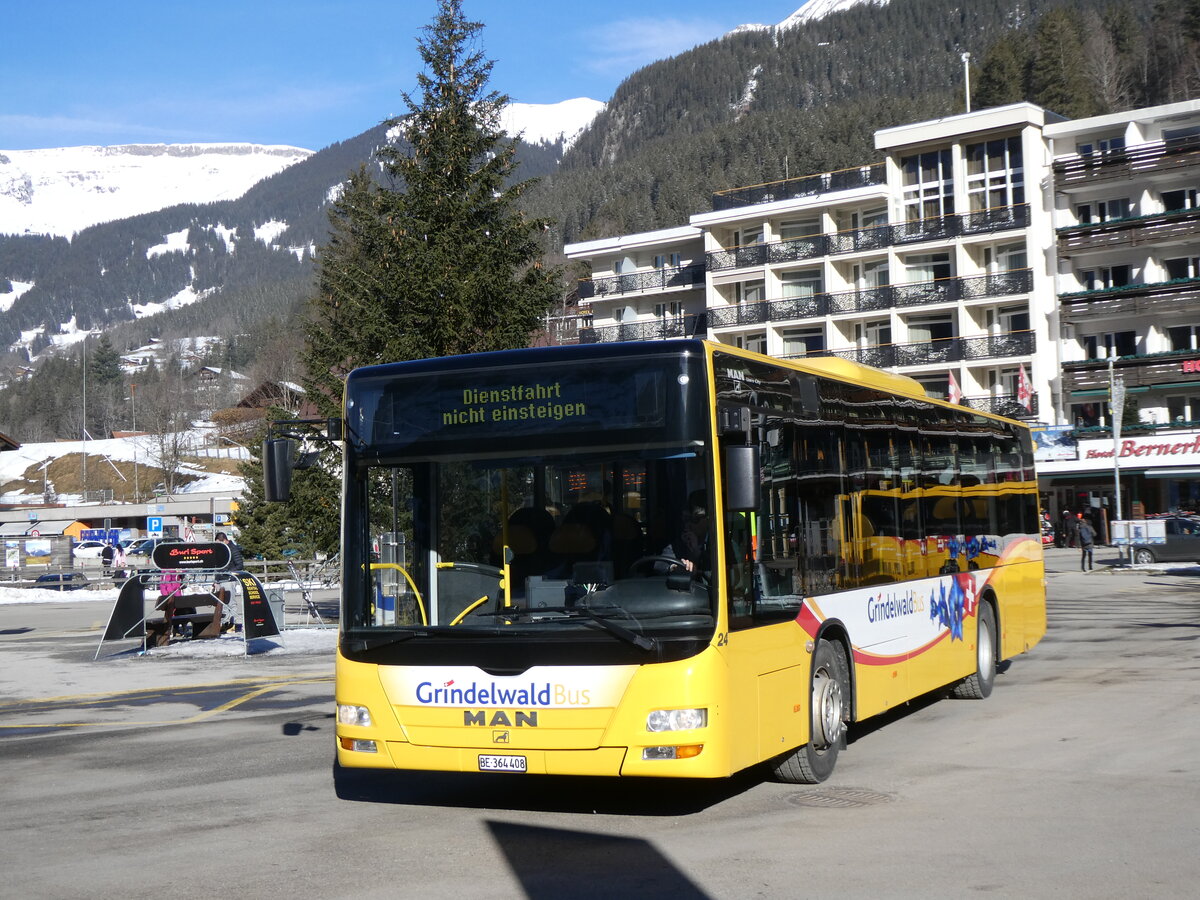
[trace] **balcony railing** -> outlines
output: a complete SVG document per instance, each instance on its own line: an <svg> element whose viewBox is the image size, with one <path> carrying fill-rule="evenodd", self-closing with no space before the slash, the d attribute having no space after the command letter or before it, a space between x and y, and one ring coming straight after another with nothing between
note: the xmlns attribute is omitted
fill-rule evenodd
<svg viewBox="0 0 1200 900"><path fill-rule="evenodd" d="M655 269L579 282L578 293L580 300L636 292L659 291L671 288L685 288L703 285L705 281L705 268L701 263L687 266Z"/></svg>
<svg viewBox="0 0 1200 900"><path fill-rule="evenodd" d="M1055 186L1061 188L1087 183L1111 180L1126 180L1134 176L1183 167L1200 165L1200 136L1194 135L1181 138L1144 144L1118 150L1092 154L1075 154L1058 158L1053 163Z"/></svg>
<svg viewBox="0 0 1200 900"><path fill-rule="evenodd" d="M810 236L789 240L714 251L706 254L706 265L709 271L717 271L807 260L829 255L884 249L890 246L946 239L951 237L991 233L1029 226L1030 214L1028 204L1022 204L942 217Z"/></svg>
<svg viewBox="0 0 1200 900"><path fill-rule="evenodd" d="M820 194L886 184L886 168L884 162L853 168L716 192L712 196L713 211L718 211L771 202L814 196Z"/></svg>
<svg viewBox="0 0 1200 900"><path fill-rule="evenodd" d="M1031 408L1027 410L1016 394L993 395L965 397L963 405L976 410L987 412L1015 419L1037 417L1039 410L1038 395L1033 394L1030 401Z"/></svg>
<svg viewBox="0 0 1200 900"><path fill-rule="evenodd" d="M1059 296L1063 321L1069 324L1077 324L1093 319L1112 316L1161 315L1190 312L1200 308L1200 278L1185 278L1165 282L1126 285L1081 292L1066 293Z"/></svg>
<svg viewBox="0 0 1200 900"><path fill-rule="evenodd" d="M1114 361L1114 372L1121 375L1127 387L1153 387L1157 385L1193 383L1200 388L1200 366L1185 367L1184 363L1196 360L1200 352L1192 350L1117 357ZM1108 359L1066 361L1062 363L1063 393L1107 391L1109 387Z"/></svg>
<svg viewBox="0 0 1200 900"><path fill-rule="evenodd" d="M1061 228L1057 231L1060 256L1068 256L1080 251L1113 248L1146 243L1173 240L1184 240L1200 236L1200 210L1187 209L1116 220L1104 223L1095 223Z"/></svg>
<svg viewBox="0 0 1200 900"><path fill-rule="evenodd" d="M699 314L648 321L579 329L579 343L583 344L662 340L673 338L696 337L706 337L708 333L705 314Z"/></svg>
<svg viewBox="0 0 1200 900"><path fill-rule="evenodd" d="M810 296L717 308L709 311L710 327L717 327L785 321L834 315L867 312L1026 293L1032 289L1032 274L1029 268L1007 272L961 278L940 279L935 281L892 285L858 291L814 294Z"/></svg>
<svg viewBox="0 0 1200 900"><path fill-rule="evenodd" d="M912 366L1031 355L1035 346L1035 336L1031 330L1003 334L964 338L957 337L933 340L927 342L883 345L858 349L833 351L831 355L881 368Z"/></svg>

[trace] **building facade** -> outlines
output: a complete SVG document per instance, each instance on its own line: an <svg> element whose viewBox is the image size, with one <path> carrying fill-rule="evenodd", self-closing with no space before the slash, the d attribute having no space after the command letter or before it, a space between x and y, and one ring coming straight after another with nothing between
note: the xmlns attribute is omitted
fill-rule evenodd
<svg viewBox="0 0 1200 900"><path fill-rule="evenodd" d="M1109 357L1131 392L1124 427L1169 433L1180 443L1200 430L1200 100L1071 122L1031 104L1021 103L876 131L879 159L854 168L717 193L710 211L694 214L686 226L567 245L565 255L591 264L592 277L579 286L580 303L588 317L575 338L582 342L699 336L783 358L832 354L910 376L935 397L959 396L972 407L1023 419L1057 432L1057 449L1046 455L1043 489L1047 508L1112 507L1115 483L1077 457L1083 441L1110 440ZM1148 512L1200 505L1200 471L1175 466L1176 479L1127 478L1121 494Z"/></svg>

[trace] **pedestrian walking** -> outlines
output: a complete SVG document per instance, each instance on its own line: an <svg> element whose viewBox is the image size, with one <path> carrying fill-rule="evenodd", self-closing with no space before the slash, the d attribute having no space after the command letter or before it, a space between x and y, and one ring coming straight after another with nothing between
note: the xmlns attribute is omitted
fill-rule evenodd
<svg viewBox="0 0 1200 900"><path fill-rule="evenodd" d="M1079 514L1076 530L1081 550L1081 571L1090 571L1093 567L1093 553L1095 538L1095 531L1089 520L1083 519L1082 514Z"/></svg>

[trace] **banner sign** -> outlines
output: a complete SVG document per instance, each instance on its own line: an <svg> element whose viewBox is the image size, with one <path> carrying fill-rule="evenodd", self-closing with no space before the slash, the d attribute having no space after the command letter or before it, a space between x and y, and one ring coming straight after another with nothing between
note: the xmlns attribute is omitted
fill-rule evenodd
<svg viewBox="0 0 1200 900"><path fill-rule="evenodd" d="M241 587L244 600L243 610L245 640L280 635L280 623L276 622L262 586L258 579L248 573L240 573L237 577Z"/></svg>
<svg viewBox="0 0 1200 900"><path fill-rule="evenodd" d="M231 558L229 547L222 542L205 543L171 542L157 545L152 552L152 561L159 569L205 569L220 570L228 566Z"/></svg>

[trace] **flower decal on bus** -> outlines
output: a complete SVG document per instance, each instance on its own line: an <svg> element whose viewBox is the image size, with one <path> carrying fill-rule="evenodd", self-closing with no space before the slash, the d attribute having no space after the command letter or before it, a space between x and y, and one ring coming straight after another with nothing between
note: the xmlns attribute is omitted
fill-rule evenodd
<svg viewBox="0 0 1200 900"><path fill-rule="evenodd" d="M969 573L959 573L946 580L940 581L936 590L931 594L929 607L931 620L937 621L941 626L949 629L951 640L963 640L964 632L963 623L966 618L975 614L977 606L977 590L974 577Z"/></svg>

